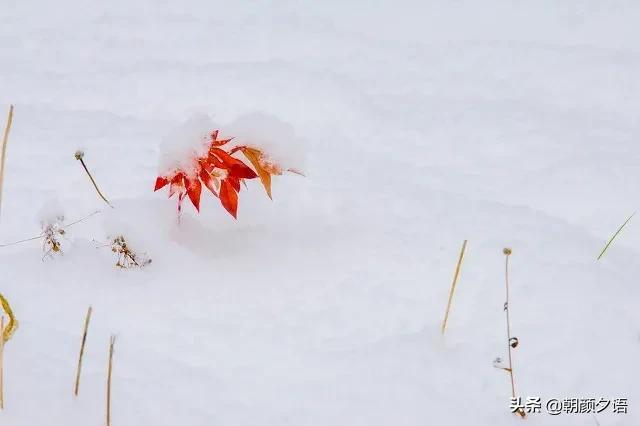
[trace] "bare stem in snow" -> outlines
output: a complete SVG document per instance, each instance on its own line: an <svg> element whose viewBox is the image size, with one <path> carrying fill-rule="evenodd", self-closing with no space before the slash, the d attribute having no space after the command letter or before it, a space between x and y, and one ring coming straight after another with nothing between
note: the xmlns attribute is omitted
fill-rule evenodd
<svg viewBox="0 0 640 426"><path fill-rule="evenodd" d="M447 306L444 319L441 327L441 331L443 335L444 335L448 319L453 297L456 285L459 275L467 243L467 240L464 240L455 271L453 281L451 287Z"/></svg>
<svg viewBox="0 0 640 426"><path fill-rule="evenodd" d="M9 243L0 244L0 248L12 246L18 244L43 238L46 238L46 233L44 232L39 235L33 237L27 238ZM82 218L70 223L65 225L60 228L65 229L83 221L101 212L100 210L96 210Z"/></svg>
<svg viewBox="0 0 640 426"><path fill-rule="evenodd" d="M613 241L632 218L635 214L635 212L629 216L624 223L620 226L607 243L599 255L597 259L598 260L600 260Z"/></svg>
<svg viewBox="0 0 640 426"><path fill-rule="evenodd" d="M86 314L83 333L81 343L77 368L76 375L74 390L74 396L78 397L79 389L81 372L83 356L87 337L88 329L91 317L92 312L92 308L90 305Z"/></svg>
<svg viewBox="0 0 640 426"><path fill-rule="evenodd" d="M95 189L98 194L103 200L105 203L111 207L113 207L110 203L102 193L98 187L93 177L89 171L83 159L85 153L81 151L77 151L75 154L75 158L80 161L84 169L91 181Z"/></svg>
<svg viewBox="0 0 640 426"><path fill-rule="evenodd" d="M505 255L505 278L506 300L504 306L504 310L506 314L507 332L508 356L509 365L506 371L509 373L511 382L512 398L516 397L515 383L513 367L512 350L517 347L519 342L517 337L512 337L511 334L510 322L509 305L510 296L509 287L509 258L512 253L511 248L506 248L502 250ZM525 418L525 413L522 408L518 408L516 412L523 418Z"/></svg>
<svg viewBox="0 0 640 426"><path fill-rule="evenodd" d="M0 164L0 206L1 208L2 196L3 181L4 171L4 167L8 142L8 139L12 123L13 115L13 105L10 106L7 119L7 123L4 132L1 149Z"/></svg>
<svg viewBox="0 0 640 426"><path fill-rule="evenodd" d="M113 359L115 340L116 340L115 335L111 335L110 339L109 348L108 374L107 377L107 386L106 409L106 425L109 426L111 425L111 383L112 373Z"/></svg>

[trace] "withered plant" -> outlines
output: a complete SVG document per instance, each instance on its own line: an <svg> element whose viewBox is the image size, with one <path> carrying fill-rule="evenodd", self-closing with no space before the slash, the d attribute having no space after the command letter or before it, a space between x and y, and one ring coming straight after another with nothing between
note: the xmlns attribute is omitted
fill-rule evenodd
<svg viewBox="0 0 640 426"><path fill-rule="evenodd" d="M43 254L44 252L43 258L48 257L53 258L54 255L58 254L63 255L61 239L65 238L66 232L63 225L64 217L62 216L58 216L54 221L42 222Z"/></svg>
<svg viewBox="0 0 640 426"><path fill-rule="evenodd" d="M153 261L145 255L147 254L140 254L135 252L129 245L123 235L117 235L111 242L111 251L117 254L117 261L116 266L120 268L126 269L134 267L145 267Z"/></svg>
<svg viewBox="0 0 640 426"><path fill-rule="evenodd" d="M511 389L511 394L512 400L516 398L516 394L512 350L518 347L519 343L519 339L511 334L510 312L509 303L510 299L509 278L509 258L512 253L511 248L504 248L503 253L505 256L505 278L506 300L503 307L506 317L507 346L508 352L508 365L504 366L500 357L496 358L494 361L494 366L508 372L510 377ZM526 416L524 409L520 407L518 407L515 412L524 419Z"/></svg>

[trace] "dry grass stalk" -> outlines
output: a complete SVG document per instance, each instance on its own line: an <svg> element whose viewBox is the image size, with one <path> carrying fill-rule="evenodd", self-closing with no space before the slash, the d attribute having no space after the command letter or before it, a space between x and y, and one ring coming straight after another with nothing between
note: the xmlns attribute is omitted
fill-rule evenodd
<svg viewBox="0 0 640 426"><path fill-rule="evenodd" d="M0 161L0 206L1 208L2 196L3 181L4 171L4 167L9 135L12 123L13 117L13 105L10 105L7 120L6 126L4 132L2 143Z"/></svg>
<svg viewBox="0 0 640 426"><path fill-rule="evenodd" d="M89 306L85 319L83 332L80 349L75 381L74 390L74 396L78 397L79 389L82 363L89 325L91 317L93 307Z"/></svg>
<svg viewBox="0 0 640 426"><path fill-rule="evenodd" d="M80 161L86 173L90 179L95 189L98 194L108 206L113 207L110 203L102 193L98 187L93 177L89 171L83 159L85 153L81 151L77 151L75 154L75 158Z"/></svg>
<svg viewBox="0 0 640 426"><path fill-rule="evenodd" d="M6 298L0 293L0 305L9 318L6 329L4 325L4 315L0 315L0 409L4 409L3 377L3 361L4 345L12 336L18 326L18 323Z"/></svg>
<svg viewBox="0 0 640 426"><path fill-rule="evenodd" d="M444 335L448 319L453 297L456 285L459 275L461 267L462 262L466 248L467 240L464 240L456 268L450 292L446 310L444 319L441 327L441 331L443 335Z"/></svg>
<svg viewBox="0 0 640 426"><path fill-rule="evenodd" d="M107 377L107 386L106 409L106 425L109 426L111 425L111 390L113 359L115 340L116 340L115 335L111 335L110 339L109 348L108 374Z"/></svg>
<svg viewBox="0 0 640 426"><path fill-rule="evenodd" d="M600 260L614 240L623 229L629 222L633 217L635 214L635 212L629 216L626 220L616 231L610 239L602 250L596 260Z"/></svg>
<svg viewBox="0 0 640 426"><path fill-rule="evenodd" d="M506 248L502 250L505 255L505 278L506 300L504 306L504 310L506 314L507 333L508 355L508 367L504 369L509 373L510 377L512 394L512 398L516 398L516 394L513 363L512 356L512 350L518 346L519 342L518 338L511 335L509 305L510 298L509 283L509 258L512 253L511 248ZM516 412L524 419L526 415L522 408L518 408Z"/></svg>
<svg viewBox="0 0 640 426"><path fill-rule="evenodd" d="M3 376L4 376L3 371L3 363L4 343L4 339L0 338L0 410L3 410L4 408ZM0 316L0 330L4 330L4 316Z"/></svg>
<svg viewBox="0 0 640 426"><path fill-rule="evenodd" d="M13 335L18 327L18 323L12 310L9 304L7 299L0 293L0 305L9 318L6 328L0 329L0 338L5 344Z"/></svg>

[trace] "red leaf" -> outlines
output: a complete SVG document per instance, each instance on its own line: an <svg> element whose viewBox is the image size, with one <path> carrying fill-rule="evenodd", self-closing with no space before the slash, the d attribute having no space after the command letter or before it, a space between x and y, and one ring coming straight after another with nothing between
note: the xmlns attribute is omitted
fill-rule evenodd
<svg viewBox="0 0 640 426"><path fill-rule="evenodd" d="M246 149L246 146L245 146L240 145L233 148L229 151L230 156L231 155L238 151Z"/></svg>
<svg viewBox="0 0 640 426"><path fill-rule="evenodd" d="M184 179L188 196L195 208L199 213L200 203L200 198L202 186L200 181L197 176L189 180L186 176Z"/></svg>
<svg viewBox="0 0 640 426"><path fill-rule="evenodd" d="M212 146L220 146L224 145L232 140L234 138L228 138L230 139L216 140L212 142Z"/></svg>
<svg viewBox="0 0 640 426"><path fill-rule="evenodd" d="M200 178L204 184L216 197L218 196L216 187L219 188L220 184L218 180L213 178L210 173L203 169L200 172Z"/></svg>
<svg viewBox="0 0 640 426"><path fill-rule="evenodd" d="M169 182L169 180L164 177L157 177L155 185L154 191L156 191L162 188L168 184Z"/></svg>
<svg viewBox="0 0 640 426"><path fill-rule="evenodd" d="M228 153L221 149L219 148L214 147L210 148L209 153L214 155L218 157L222 162L228 165L230 165L234 163L235 158L230 156Z"/></svg>
<svg viewBox="0 0 640 426"><path fill-rule="evenodd" d="M228 181L230 181L229 182L236 192L240 192L241 187L240 186L240 181L239 179L232 176L230 176L226 179L224 180Z"/></svg>
<svg viewBox="0 0 640 426"><path fill-rule="evenodd" d="M255 171L254 171L239 159L233 157L226 152L221 149L217 148L210 148L210 154L213 154L221 160L225 167L229 172L229 174L235 177L245 179L250 179L255 178L258 176Z"/></svg>
<svg viewBox="0 0 640 426"><path fill-rule="evenodd" d="M201 159L199 161L199 166L200 170L204 170L208 172L210 172L214 167L214 166L208 157L207 158Z"/></svg>
<svg viewBox="0 0 640 426"><path fill-rule="evenodd" d="M220 191L220 199L223 206L233 217L237 219L237 211L238 197L236 192L230 183L226 179L222 181Z"/></svg>
<svg viewBox="0 0 640 426"><path fill-rule="evenodd" d="M206 161L214 167L216 167L220 168L224 167L224 163L217 157L212 153L210 152Z"/></svg>
<svg viewBox="0 0 640 426"><path fill-rule="evenodd" d="M183 192L184 190L184 185L183 181L184 175L183 173L178 173L172 178L170 182L169 197L170 198L177 192Z"/></svg>
<svg viewBox="0 0 640 426"><path fill-rule="evenodd" d="M239 160L239 164L233 165L229 171L230 175L238 178L245 179L252 179L258 177L255 171L250 168Z"/></svg>

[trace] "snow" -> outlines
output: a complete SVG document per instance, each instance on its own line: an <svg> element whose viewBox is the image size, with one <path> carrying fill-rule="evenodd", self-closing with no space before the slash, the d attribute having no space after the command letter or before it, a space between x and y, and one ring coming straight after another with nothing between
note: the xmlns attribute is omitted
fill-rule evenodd
<svg viewBox="0 0 640 426"><path fill-rule="evenodd" d="M293 126L269 114L256 112L252 112L238 117L226 126L223 126L225 132L234 138L230 143L259 149L269 160L283 169L290 169L304 170L306 162L305 155L305 141L297 135Z"/></svg>
<svg viewBox="0 0 640 426"><path fill-rule="evenodd" d="M190 176L197 176L197 158L205 157L208 151L210 138L215 126L211 118L203 114L198 114L190 117L184 122L169 131L169 134L163 138L160 147L161 152L160 156L158 173L163 176L171 176L175 170L179 169L185 172Z"/></svg>
<svg viewBox="0 0 640 426"><path fill-rule="evenodd" d="M628 426L640 425L640 308L639 267L640 228L634 217L601 261L594 260L612 233L637 207L639 172L640 51L638 47L640 5L632 1L513 1L239 2L42 2L9 2L0 9L0 105L16 104L7 154L0 231L0 244L41 234L40 211L49 199L59 199L67 224L100 208L102 212L70 227L62 254L43 261L41 240L0 248L0 291L10 302L21 326L4 350L5 410L0 413L1 426L104 424L105 380L109 335L116 333L112 404L112 425L510 425L521 421L509 413L509 375L493 367L495 357L507 358L504 311L504 246L514 249L510 260L511 326L520 343L514 354L517 393L526 398L629 398L629 414L530 414L526 424ZM231 136L269 146L284 162L301 163L307 178L289 174L273 177L273 202L256 180L241 189L237 222L219 206L219 201L204 192L200 215L186 202L179 224L174 200L152 189L165 151L163 139L178 149L172 161L180 158L212 123ZM142 269L119 270L109 242L122 233L135 249L154 261ZM84 361L80 397L73 399L72 388L84 316L89 304L94 308ZM464 239L469 241L445 337L439 333L458 252ZM87 166L115 209L104 206L73 153L81 146Z"/></svg>
<svg viewBox="0 0 640 426"><path fill-rule="evenodd" d="M41 208L38 214L38 222L42 228L46 227L47 225L51 225L59 223L64 223L65 214L64 213L64 208L60 200L56 198L51 198L44 203Z"/></svg>

